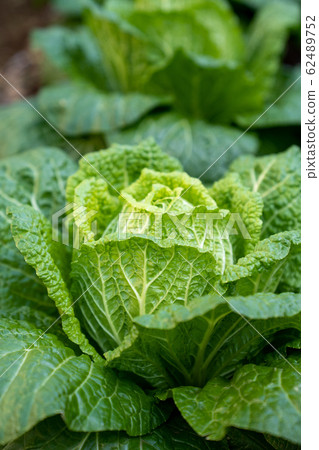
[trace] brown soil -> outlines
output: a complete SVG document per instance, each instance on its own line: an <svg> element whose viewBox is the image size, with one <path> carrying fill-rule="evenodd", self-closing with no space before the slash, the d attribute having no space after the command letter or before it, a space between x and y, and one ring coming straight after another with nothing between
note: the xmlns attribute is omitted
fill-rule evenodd
<svg viewBox="0 0 319 450"><path fill-rule="evenodd" d="M20 92L25 96L29 96L35 94L40 86L40 79L38 67L38 57L29 50L29 35L33 28L44 27L56 21L58 17L52 10L48 2L37 0L0 0L0 73ZM8 103L20 98L18 94L0 77L0 103Z"/></svg>

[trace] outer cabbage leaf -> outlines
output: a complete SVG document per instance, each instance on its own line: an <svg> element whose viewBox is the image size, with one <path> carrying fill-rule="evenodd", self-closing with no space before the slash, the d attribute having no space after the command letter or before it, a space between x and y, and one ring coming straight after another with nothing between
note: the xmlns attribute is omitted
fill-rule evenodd
<svg viewBox="0 0 319 450"><path fill-rule="evenodd" d="M153 74L148 84L149 91L158 94L169 93L173 96L176 109L191 117L201 118L219 123L229 123L237 115L241 113L252 113L260 111L263 105L262 93L258 89L256 80L249 74L240 62L218 60L205 56L188 53L179 49L170 60Z"/></svg>
<svg viewBox="0 0 319 450"><path fill-rule="evenodd" d="M77 79L88 83L102 89L106 89L108 85L106 74L103 68L101 52L88 28L82 26L71 28L73 29L60 26L52 26L47 28L37 29L31 33L31 45L34 50L41 51L45 58L45 62L48 67L44 66L44 74L47 78L52 79L52 68L55 68L62 73L56 73L55 77L59 79L62 75L67 74L73 79Z"/></svg>
<svg viewBox="0 0 319 450"><path fill-rule="evenodd" d="M173 418L150 433L139 437L130 437L124 432L77 433L69 431L61 419L57 417L45 420L28 433L19 439L7 445L5 450L20 450L22 446L27 446L27 448L44 448L48 450L78 450L79 446L83 450L102 450L115 448L119 450L139 450L142 448L145 450L169 450L200 449L207 450L211 449L228 450L227 442L217 443L207 441L198 436L188 425L184 420L179 417Z"/></svg>
<svg viewBox="0 0 319 450"><path fill-rule="evenodd" d="M47 218L63 206L66 179L75 169L75 165L66 154L55 148L41 148L29 151L22 155L1 160L0 165L0 264L1 268L0 283L0 294L1 316L27 320L46 328L55 321L56 309L54 303L49 299L41 282L37 278L33 269L25 263L22 256L16 248L10 232L10 220L6 213L7 208L13 206L23 208L23 205L31 205L37 210L42 212Z"/></svg>
<svg viewBox="0 0 319 450"><path fill-rule="evenodd" d="M120 93L105 93L94 88L83 84L63 84L61 85L53 86L42 89L39 95L37 104L40 111L60 132L69 136L79 136L89 134L97 134L119 129L130 125L141 119L144 115L156 107L166 104L170 100L166 97L151 96L139 93L131 93L124 95Z"/></svg>
<svg viewBox="0 0 319 450"><path fill-rule="evenodd" d="M279 232L289 230L300 229L300 216L301 206L300 185L301 181L300 168L300 149L294 145L285 152L281 153L257 158L249 157L240 158L233 163L230 168L230 172L237 172L243 184L254 192L259 192L262 198L264 204L262 237L266 237Z"/></svg>
<svg viewBox="0 0 319 450"><path fill-rule="evenodd" d="M27 103L18 101L10 105L1 106L0 111L0 136L1 134L0 154L1 158L10 157L16 153L45 145L53 145L60 146L60 138L52 129L48 128L41 118ZM31 104L36 104L36 99L29 100ZM13 128L15 132L12 132Z"/></svg>
<svg viewBox="0 0 319 450"><path fill-rule="evenodd" d="M18 292L16 298L12 295L10 298L6 297L1 297L0 302L1 307L0 314L0 318L10 317L11 319L24 320L29 322L40 328L46 329L55 324L57 317L57 312L54 306L47 297L45 290L43 289L43 302L36 297L32 297L32 294L28 293L28 299L20 297ZM54 333L59 333L59 328L53 326L50 331ZM41 288L43 287L38 281Z"/></svg>
<svg viewBox="0 0 319 450"><path fill-rule="evenodd" d="M0 107L0 133L1 137L0 150L0 158L6 157L10 157L15 154L41 146L55 146L65 150L75 159L78 155L73 146L82 154L97 150L105 146L105 141L102 135L82 136L75 138L67 137L68 143L48 124L44 120L32 107L25 102L18 102ZM38 109L37 98L27 100Z"/></svg>
<svg viewBox="0 0 319 450"><path fill-rule="evenodd" d="M36 113L33 114L30 106L23 102L16 102L8 106L1 106L0 111L0 123L1 145L0 155L2 159L7 156L11 156L20 151L36 147L41 144L40 141L41 132L38 127L36 133L30 133L30 128L35 129L35 124L41 121ZM14 128L15 132L11 133ZM27 130L29 130L28 134L26 135Z"/></svg>
<svg viewBox="0 0 319 450"><path fill-rule="evenodd" d="M90 243L84 243L74 257L72 265L73 293L75 298L84 293L77 304L81 317L81 321L90 335L104 351L117 347L132 328L132 321L134 317L155 311L166 304L175 303L183 304L200 295L207 293L216 282L217 275L214 269L214 258L210 252L201 252L195 248L174 244L174 240L168 247L160 246L151 240L140 237L133 237L122 241L110 240L106 237ZM196 264L198 272L193 271L191 264ZM205 276L203 280L199 273Z"/></svg>
<svg viewBox="0 0 319 450"><path fill-rule="evenodd" d="M73 351L61 343L54 335L42 334L42 331L24 322L18 322L2 318L0 322L1 342L1 361L0 400L2 415L0 430L0 442L5 443L18 437L44 418L61 413L69 429L76 431L126 430L132 436L146 433L162 423L168 417L165 404L162 411L156 406L152 397L145 394L137 385L94 363L86 356L76 357Z"/></svg>
<svg viewBox="0 0 319 450"><path fill-rule="evenodd" d="M153 140L147 140L136 146L126 146L114 145L109 149L94 153L88 154L85 159L81 159L79 165L79 170L69 178L66 191L66 197L68 202L73 202L74 198L74 191L77 185L87 178L100 176L108 183L111 194L118 195L120 190L128 186L138 178L143 168L148 168L164 172L170 172L176 170L181 170L181 166L177 160L163 153Z"/></svg>
<svg viewBox="0 0 319 450"><path fill-rule="evenodd" d="M223 297L217 294L196 300L188 305L175 304L148 315L135 318L134 322L136 326L118 348L105 354L108 364L121 370L130 371L143 378L155 387L164 388L185 384L202 386L212 375L228 375L244 362L256 354L271 341L275 333L280 330L300 327L300 295L287 293L278 295L272 294L257 294L246 297Z"/></svg>
<svg viewBox="0 0 319 450"><path fill-rule="evenodd" d="M300 149L294 146L282 153L256 158L246 157L240 158L233 163L230 168L230 172L238 172L241 182L247 187L254 192L259 192L262 198L264 206L262 219L263 225L261 237L265 237L288 230L300 230L301 216L301 182ZM300 254L290 257L286 264L286 269L282 277L279 289L283 291L299 291L301 283L300 276Z"/></svg>
<svg viewBox="0 0 319 450"><path fill-rule="evenodd" d="M253 192L246 187L242 185L239 176L231 173L219 181L214 184L210 191L212 198L214 198L219 207L228 209L232 214L239 214L241 219L249 233L250 239L242 239L242 234L239 229L238 232L239 236L232 236L232 241L236 258L250 252L255 246L259 240L262 227L262 218L263 203L260 194L257 192Z"/></svg>
<svg viewBox="0 0 319 450"><path fill-rule="evenodd" d="M296 292L301 292L301 255L300 251L297 251L296 254L292 254L292 256L287 260L286 265L286 271L283 272L279 286L278 291L281 292L289 291Z"/></svg>
<svg viewBox="0 0 319 450"><path fill-rule="evenodd" d="M251 24L248 34L247 45L247 49L248 67L259 82L259 88L267 100L269 95L273 88L275 80L279 70L282 54L286 44L290 30L297 27L300 23L300 6L294 3L287 4L285 1L272 1L259 10Z"/></svg>
<svg viewBox="0 0 319 450"><path fill-rule="evenodd" d="M221 378L212 378L203 389L192 387L182 387L173 389L173 397L176 404L183 416L198 434L212 440L221 440L225 435L228 427L243 428L274 435L296 443L300 442L300 374L290 367L282 368L264 367L250 364L240 368L229 382Z"/></svg>
<svg viewBox="0 0 319 450"><path fill-rule="evenodd" d="M67 285L69 273L70 261L67 247L52 239L52 229L49 223L41 213L28 206L18 207L12 206L9 211L12 221L12 234L17 247L24 257L26 262L34 268L39 278L43 283L47 289L49 297L55 302L61 317L62 325L63 329L70 340L79 345L82 351L90 355L97 361L101 361L101 358L82 332L79 320L74 316L73 300L69 292Z"/></svg>
<svg viewBox="0 0 319 450"><path fill-rule="evenodd" d="M254 135L247 133L236 142L242 132L234 128L218 125L211 125L204 121L191 119L175 113L165 113L145 118L137 125L127 129L106 135L108 141L123 144L138 144L142 139L153 137L158 145L168 154L179 159L183 166L184 170L192 176L199 177L204 182L212 182L222 177L232 161L238 156L247 154L252 155L256 153L258 145L258 140Z"/></svg>
<svg viewBox="0 0 319 450"><path fill-rule="evenodd" d="M301 85L300 76L300 67L286 69L283 72L282 76L276 78L275 84L272 95L269 99L265 108L265 113L260 117L256 115L239 116L236 120L239 125L245 128L251 126L256 120L256 124L253 125L253 129L288 126L295 125L300 125L301 119L301 100L300 89ZM278 100L281 95L282 97Z"/></svg>
<svg viewBox="0 0 319 450"><path fill-rule="evenodd" d="M289 270L295 263L296 258L300 257L300 231L287 231L273 235L257 244L253 251L244 257L239 259L236 264L227 266L222 279L223 283L236 283L234 287L236 293L243 295L247 295L259 292L275 292L282 281L285 283L288 278L290 288L296 286L297 291L298 280L300 279L300 272L296 266L291 274ZM289 272L289 278L286 276L288 270Z"/></svg>
<svg viewBox="0 0 319 450"><path fill-rule="evenodd" d="M76 206L75 213L76 213L77 208L85 207L86 214L79 214L78 218L76 214L74 214L74 218L75 224L78 228L79 236L79 240L85 239L87 241L91 241L98 237L103 233L110 222L119 212L121 208L121 205L119 199L110 194L107 182L102 178L96 178L92 177L83 180L80 184L76 186L73 200ZM96 226L95 233L93 227L94 222Z"/></svg>
<svg viewBox="0 0 319 450"><path fill-rule="evenodd" d="M36 210L40 211L48 218L60 208L64 205L66 179L76 170L76 164L63 152L60 149L52 147L39 147L23 154L7 158L0 161L1 179L1 208L4 213L6 207L12 205L29 204Z"/></svg>

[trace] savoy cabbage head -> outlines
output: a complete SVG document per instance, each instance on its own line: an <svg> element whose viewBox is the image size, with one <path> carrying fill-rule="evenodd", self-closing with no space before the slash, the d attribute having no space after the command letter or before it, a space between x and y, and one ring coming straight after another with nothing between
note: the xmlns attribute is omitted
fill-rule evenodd
<svg viewBox="0 0 319 450"><path fill-rule="evenodd" d="M300 293L300 151L295 146L280 154L262 157L246 156L235 161L225 176L210 187L185 173L177 160L161 151L154 141L148 140L136 146L115 145L108 149L86 155L77 167L61 150L43 148L1 161L0 233L13 235L0 251L0 261L7 269L1 285L1 353L0 404L2 412L0 439L2 443L17 439L45 418L61 413L65 426L57 417L43 422L23 437L32 441L34 433L44 433L51 427L67 427L65 438L76 445L77 439L100 442L101 447L138 448L142 441L154 448L233 448L230 442L250 437L248 430L267 447L282 439L295 443L300 442ZM61 210L72 212L65 217L74 227L61 229L51 219ZM9 313L14 298L16 308ZM57 447L60 438L54 437Z"/></svg>

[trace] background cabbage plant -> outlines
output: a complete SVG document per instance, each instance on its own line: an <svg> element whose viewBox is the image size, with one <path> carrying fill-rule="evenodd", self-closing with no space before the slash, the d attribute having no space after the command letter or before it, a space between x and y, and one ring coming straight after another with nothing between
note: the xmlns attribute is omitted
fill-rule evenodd
<svg viewBox="0 0 319 450"><path fill-rule="evenodd" d="M25 103L17 103L0 110L2 143L1 155L11 154L41 145L53 145L65 148L74 158L79 156L70 145L74 146L81 154L106 147L112 143L135 144L148 137L153 137L165 152L179 159L187 173L209 183L219 179L233 160L240 155L282 151L290 145L300 143L299 131L300 117L300 70L293 57L287 60L287 41L292 48L291 53L299 53L297 41L300 30L300 10L298 2L285 0L266 2L252 12L246 7L244 15L236 2L231 6L226 0L178 0L172 1L110 0L101 2L88 0L80 2L79 15L68 24L36 30L32 38L33 47L45 56L44 74L50 85L42 89L32 102L38 110L70 143L65 142L44 120ZM242 134L249 126L255 132ZM16 131L14 135L8 131L14 126ZM274 102L276 103L264 114L265 110ZM286 94L278 99L287 90Z"/></svg>

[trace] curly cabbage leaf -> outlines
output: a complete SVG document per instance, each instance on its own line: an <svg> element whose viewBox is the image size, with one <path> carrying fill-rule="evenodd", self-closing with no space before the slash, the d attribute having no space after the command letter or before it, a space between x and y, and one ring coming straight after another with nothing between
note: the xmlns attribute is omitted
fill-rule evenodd
<svg viewBox="0 0 319 450"><path fill-rule="evenodd" d="M30 429L39 421L47 417L63 412L63 418L70 430L79 431L125 430L129 434L134 436L147 433L167 419L168 412L157 407L152 396L144 393L142 389L131 381L117 377L115 373L92 362L87 355L76 356L70 348L66 347L54 336L27 324L7 319L0 319L1 342L0 349L1 360L0 401L2 413L2 421L0 429L0 442L4 443L14 439Z"/></svg>
<svg viewBox="0 0 319 450"><path fill-rule="evenodd" d="M134 320L135 326L130 335L123 342L121 346L105 355L108 365L125 371L129 370L148 381L152 385L159 388L164 388L180 385L202 386L212 376L229 375L246 360L268 345L268 338L278 331L291 328L300 329L300 296L296 294L259 294L243 297L225 297L216 294L196 300L185 306L175 304L162 309L155 313L138 317Z"/></svg>

